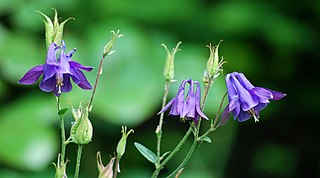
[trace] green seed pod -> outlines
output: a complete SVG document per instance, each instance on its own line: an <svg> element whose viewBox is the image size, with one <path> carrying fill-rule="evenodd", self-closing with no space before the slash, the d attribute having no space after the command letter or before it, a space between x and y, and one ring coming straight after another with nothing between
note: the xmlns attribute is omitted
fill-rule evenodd
<svg viewBox="0 0 320 178"><path fill-rule="evenodd" d="M91 123L88 117L88 106L87 106L83 108L81 104L81 102L79 108L80 109L73 109L73 111L72 111L75 121L76 122L72 125L70 133L71 139L74 143L79 144L87 144L91 141L93 133L93 128Z"/></svg>
<svg viewBox="0 0 320 178"><path fill-rule="evenodd" d="M66 168L67 162L65 162L62 160L61 159L61 153L60 155L59 153L58 158L57 164L53 163L53 164L56 168L55 178L67 178L66 172Z"/></svg>
<svg viewBox="0 0 320 178"><path fill-rule="evenodd" d="M127 127L125 126L124 128L122 125L122 136L119 142L118 143L116 150L117 154L117 158L120 159L123 155L125 152L127 138L132 131L133 134L134 130L131 129L131 131L130 129L128 133L127 131Z"/></svg>
<svg viewBox="0 0 320 178"><path fill-rule="evenodd" d="M61 23L59 25L58 19L58 15L56 9L54 9L55 13L53 23L52 21L48 16L43 13L39 11L35 11L41 14L44 18L45 19L42 19L45 25L45 39L47 47L49 47L52 42L54 42L59 45L61 44L62 37L63 33L63 29L65 24L68 20L73 19L73 20L75 19L71 17L65 20Z"/></svg>
<svg viewBox="0 0 320 178"><path fill-rule="evenodd" d="M178 48L181 43L182 42L178 42L175 48L173 48L172 52L170 52L165 44L161 44L165 49L167 53L166 61L165 63L164 70L163 74L166 81L174 81L174 60L176 52L179 51L179 48Z"/></svg>
<svg viewBox="0 0 320 178"><path fill-rule="evenodd" d="M116 31L118 32L112 31L111 30L112 36L109 42L104 46L103 57L103 58L107 56L108 55L112 54L115 51L112 51L112 49L116 39L119 38L123 37L125 35L121 34L120 35L120 30Z"/></svg>

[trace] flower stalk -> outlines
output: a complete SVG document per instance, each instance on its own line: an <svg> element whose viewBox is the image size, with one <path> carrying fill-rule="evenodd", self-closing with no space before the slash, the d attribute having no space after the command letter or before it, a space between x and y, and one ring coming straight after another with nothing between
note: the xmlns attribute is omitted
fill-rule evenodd
<svg viewBox="0 0 320 178"><path fill-rule="evenodd" d="M83 147L83 145L82 144L78 144L77 158L76 163L76 167L75 171L74 178L78 178L79 177L79 173L80 169L81 158Z"/></svg>
<svg viewBox="0 0 320 178"><path fill-rule="evenodd" d="M112 50L113 47L116 39L125 36L122 34L120 34L120 30L116 31L118 32L112 31L111 30L112 36L109 42L105 45L103 53L101 58L100 61L98 70L95 82L89 104L89 110L90 112L92 108L92 104L96 91L100 76L102 75L103 69L103 62L106 56L113 54L115 51Z"/></svg>
<svg viewBox="0 0 320 178"><path fill-rule="evenodd" d="M61 159L64 163L65 154L66 146L66 142L65 144L66 140L65 132L64 119L63 114L59 114L60 120L61 136ZM57 99L57 103L58 113L61 109L61 96L58 96Z"/></svg>

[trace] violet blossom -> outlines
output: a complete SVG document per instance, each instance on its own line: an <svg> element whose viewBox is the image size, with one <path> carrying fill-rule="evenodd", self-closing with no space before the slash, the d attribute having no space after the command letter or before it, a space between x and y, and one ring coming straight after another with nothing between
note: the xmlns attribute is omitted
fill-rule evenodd
<svg viewBox="0 0 320 178"><path fill-rule="evenodd" d="M183 81L180 86L177 94L174 98L170 100L167 104L159 113L163 113L171 107L169 114L170 115L179 115L181 119L182 118L186 118L187 120L191 120L192 118L195 123L199 122L198 121L200 116L203 118L208 119L206 115L202 112L200 105L201 97L201 90L199 82L189 79ZM189 88L186 98L185 95L185 88L187 83L190 83ZM196 90L194 90L194 85L196 85Z"/></svg>
<svg viewBox="0 0 320 178"><path fill-rule="evenodd" d="M231 111L236 121L236 119L240 122L246 121L252 117L254 118L255 122L259 121L259 111L265 108L270 101L268 100L279 100L286 96L286 94L276 91L271 90L266 88L258 87L253 86L242 73L234 72L226 75L226 84L227 86L229 103L223 112L221 121L219 125L223 125L228 121Z"/></svg>
<svg viewBox="0 0 320 178"><path fill-rule="evenodd" d="M62 46L58 46L58 45L52 42L49 46L45 64L39 65L32 68L18 81L18 83L28 85L34 84L40 77L42 75L43 75L42 79L39 85L40 89L46 92L53 92L56 96L60 96L61 92L68 92L72 90L72 85L70 81L70 76L76 84L81 88L87 90L92 88L90 84L81 70L90 71L94 68L92 67L83 66L79 63L72 60L71 57L75 50L73 50L67 54L65 52L65 45L62 40ZM59 56L57 60L57 53L60 48L62 48Z"/></svg>

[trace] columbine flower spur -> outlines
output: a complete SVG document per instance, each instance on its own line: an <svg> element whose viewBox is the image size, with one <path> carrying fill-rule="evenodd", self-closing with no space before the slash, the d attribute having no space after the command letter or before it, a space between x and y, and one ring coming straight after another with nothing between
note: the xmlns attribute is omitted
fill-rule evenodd
<svg viewBox="0 0 320 178"><path fill-rule="evenodd" d="M167 104L159 113L165 112L171 105L171 111L170 109L169 115L180 115L180 118L192 119L196 124L198 121L200 116L203 118L208 119L204 113L202 111L200 106L201 94L201 90L200 85L198 81L194 81L190 79L183 81L180 86L177 94L174 98L170 100ZM184 94L185 90L185 86L188 82L190 84L187 96L186 95L186 99ZM196 90L194 93L194 85L196 85Z"/></svg>
<svg viewBox="0 0 320 178"><path fill-rule="evenodd" d="M81 88L86 90L92 88L90 84L87 80L84 74L80 70L90 71L94 68L81 65L80 63L76 62L71 59L72 54L75 52L75 49L67 54L65 52L66 46L62 40L62 46L58 46L58 45L52 42L49 46L45 64L39 65L32 68L18 81L22 84L29 85L35 83L43 73L43 77L39 85L40 89L46 92L53 92L57 97L63 92L68 92L72 90L72 85L70 81L70 76L76 84ZM60 48L62 48L59 56L57 60L57 53Z"/></svg>
<svg viewBox="0 0 320 178"><path fill-rule="evenodd" d="M242 73L234 72L226 75L226 84L227 86L229 103L225 109L222 115L222 120L220 124L221 125L227 122L231 112L233 113L234 118L241 122L248 120L252 115L256 123L258 121L259 115L259 111L265 108L270 101L268 100L279 100L286 96L286 94L276 91L271 90L266 88L258 87L254 87L247 79Z"/></svg>

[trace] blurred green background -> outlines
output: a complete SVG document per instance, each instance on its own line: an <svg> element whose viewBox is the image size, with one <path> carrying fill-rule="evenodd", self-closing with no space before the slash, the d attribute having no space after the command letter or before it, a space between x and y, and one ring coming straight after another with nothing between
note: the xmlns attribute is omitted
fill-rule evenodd
<svg viewBox="0 0 320 178"><path fill-rule="evenodd" d="M121 161L122 173L117 177L150 177L153 171L153 165L143 158L134 147L133 142L139 142L154 150L156 142L154 131L158 121L157 113L161 106L164 84L162 73L166 53L160 44L165 43L172 49L178 41L182 41L181 51L176 54L176 82L171 85L170 97L174 96L181 80L188 78L201 81L209 51L205 46L210 43L216 45L221 39L225 40L220 46L220 54L229 62L225 66L224 76L219 78L210 92L205 112L210 118L214 117L221 98L225 91L224 77L226 73L234 71L244 72L254 85L273 89L289 94L283 100L271 103L261 114L261 121L256 124L252 120L242 123L231 121L211 135L212 144L203 143L196 151L181 177L213 178L260 177L320 177L319 110L319 91L320 1L315 0L297 1L282 0L284 1L270 0L265 2L249 0L212 1L206 0L164 0L160 1L144 0L94 0L90 1L80 0L0 0L0 178L32 178L53 177L55 167L50 163L55 162L60 146L59 125L54 94L42 92L37 85L23 86L16 83L26 71L36 65L44 63L46 53L43 23L39 14L33 11L38 10L53 18L53 8L57 9L62 21L71 16L77 20L66 23L64 35L68 51L76 47L77 51L73 58L85 65L96 66L95 70L87 74L89 81L93 83L103 46L110 39L110 31L120 29L125 37L117 41L115 47L116 53L108 57L104 64L104 70L94 103L94 110L91 115L94 131L93 141L84 148L80 175L84 178L98 177L95 157L97 151L101 151L105 165L113 153L121 136L120 131L123 124L136 131L129 137L126 153ZM180 123L176 117L165 117L162 151L170 150L177 143L188 127L188 123ZM89 99L91 91L82 91L75 85L73 91L63 96L63 107L69 107L69 102L77 106L79 101ZM68 168L68 175L73 175L76 146L71 144L67 146ZM173 159L162 172L161 177L175 168L187 150L185 147L174 161ZM70 128L72 119L69 112L66 118L66 127ZM209 127L207 122L202 128ZM187 145L192 145L190 139Z"/></svg>

